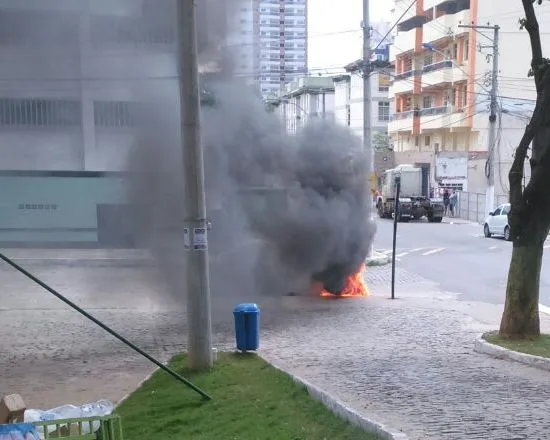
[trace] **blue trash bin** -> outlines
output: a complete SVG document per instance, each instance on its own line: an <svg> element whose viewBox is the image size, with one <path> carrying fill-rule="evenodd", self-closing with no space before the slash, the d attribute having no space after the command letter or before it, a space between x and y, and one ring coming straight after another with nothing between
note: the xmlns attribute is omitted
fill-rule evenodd
<svg viewBox="0 0 550 440"><path fill-rule="evenodd" d="M235 330L237 349L241 351L253 351L259 349L259 344L260 332L259 327L260 309L256 304L250 303L238 304L233 311L235 322Z"/></svg>

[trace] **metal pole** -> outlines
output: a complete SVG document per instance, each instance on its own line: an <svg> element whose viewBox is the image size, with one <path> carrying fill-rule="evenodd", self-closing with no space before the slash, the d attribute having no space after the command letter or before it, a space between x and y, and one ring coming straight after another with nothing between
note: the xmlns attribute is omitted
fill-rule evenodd
<svg viewBox="0 0 550 440"><path fill-rule="evenodd" d="M363 20L362 24L363 30L363 109L364 116L363 121L363 143L368 165L367 168L367 184L369 197L368 210L367 214L371 221L373 221L373 201L372 203L373 193L372 176L374 172L374 155L372 147L372 130L371 111L372 107L371 90L371 83L370 78L372 70L370 62L371 57L370 36L371 31L370 26L370 8L369 0L363 0ZM373 256L374 252L373 245L373 241L369 245L369 252L368 257Z"/></svg>
<svg viewBox="0 0 550 440"><path fill-rule="evenodd" d="M488 147L488 164L486 172L487 182L487 186L485 200L485 211L486 217L493 210L495 194L495 155L497 131L497 118L498 104L497 100L498 86L499 51L499 27L497 24L494 29L493 59L491 87L490 94L490 109L489 124Z"/></svg>
<svg viewBox="0 0 550 440"><path fill-rule="evenodd" d="M77 305L42 281L20 266L11 259L0 253L0 259L43 288L85 317L93 322L132 349L156 365L161 369L166 372L198 393L207 400L211 400L211 396L196 386L187 379L180 375L176 372L163 364L119 334Z"/></svg>
<svg viewBox="0 0 550 440"><path fill-rule="evenodd" d="M391 287L391 299L395 299L395 269L396 247L397 227L399 215L399 202L400 194L401 178L396 176L395 181L396 189L394 207L394 216L393 233L392 256L392 264Z"/></svg>
<svg viewBox="0 0 550 440"><path fill-rule="evenodd" d="M200 109L196 30L196 0L178 0L177 17L178 21L179 69L182 143L184 182L185 188L183 204L185 218L183 231L186 245L185 259L188 330L188 347L189 367L194 370L202 370L212 367L212 344L207 229L203 157L200 127Z"/></svg>

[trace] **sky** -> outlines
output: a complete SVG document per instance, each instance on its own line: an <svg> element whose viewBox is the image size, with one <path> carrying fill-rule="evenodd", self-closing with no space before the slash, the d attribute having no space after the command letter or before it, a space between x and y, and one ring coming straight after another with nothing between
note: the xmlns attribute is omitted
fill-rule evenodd
<svg viewBox="0 0 550 440"><path fill-rule="evenodd" d="M339 68L362 57L362 35L361 28L363 0L308 0L309 14L308 18L309 26L309 69L316 73L330 73ZM390 12L394 2L390 0L370 0L370 22L390 21Z"/></svg>

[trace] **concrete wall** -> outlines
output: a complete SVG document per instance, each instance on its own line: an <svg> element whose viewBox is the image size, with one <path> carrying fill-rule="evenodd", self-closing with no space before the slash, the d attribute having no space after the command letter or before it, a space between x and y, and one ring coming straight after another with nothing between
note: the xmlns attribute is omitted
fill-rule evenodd
<svg viewBox="0 0 550 440"><path fill-rule="evenodd" d="M126 202L126 185L123 177L114 175L108 176L94 176L89 173L80 174L70 173L53 173L38 172L34 173L0 173L0 212L0 242L7 243L79 243L98 244L100 229L98 222L98 204L122 205Z"/></svg>

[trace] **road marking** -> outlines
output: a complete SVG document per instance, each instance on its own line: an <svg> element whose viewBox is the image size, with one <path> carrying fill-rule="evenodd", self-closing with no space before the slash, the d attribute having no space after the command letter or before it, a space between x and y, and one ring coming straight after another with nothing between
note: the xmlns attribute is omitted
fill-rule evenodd
<svg viewBox="0 0 550 440"><path fill-rule="evenodd" d="M424 256L431 255L442 251L446 249L444 248L438 248L426 252L420 255Z"/></svg>
<svg viewBox="0 0 550 440"><path fill-rule="evenodd" d="M550 315L550 307L544 305L539 303L539 312Z"/></svg>
<svg viewBox="0 0 550 440"><path fill-rule="evenodd" d="M493 250L498 249L498 246L493 246L489 247L489 250Z"/></svg>
<svg viewBox="0 0 550 440"><path fill-rule="evenodd" d="M396 254L396 258L399 258L407 255L411 252L402 252L404 253Z"/></svg>
<svg viewBox="0 0 550 440"><path fill-rule="evenodd" d="M392 252L392 250L382 250L378 252L385 254L386 255L390 255Z"/></svg>
<svg viewBox="0 0 550 440"><path fill-rule="evenodd" d="M414 249L410 251L411 253L415 252L419 252L425 249L423 248L417 248L415 249Z"/></svg>

